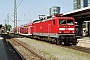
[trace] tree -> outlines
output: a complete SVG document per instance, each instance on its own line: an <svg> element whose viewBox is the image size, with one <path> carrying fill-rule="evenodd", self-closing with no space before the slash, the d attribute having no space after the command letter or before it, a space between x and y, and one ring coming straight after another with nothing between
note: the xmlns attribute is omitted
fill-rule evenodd
<svg viewBox="0 0 90 60"><path fill-rule="evenodd" d="M9 30L13 27L10 25L5 24L5 28L7 31L11 31Z"/></svg>
<svg viewBox="0 0 90 60"><path fill-rule="evenodd" d="M2 24L0 24L0 30L2 28Z"/></svg>

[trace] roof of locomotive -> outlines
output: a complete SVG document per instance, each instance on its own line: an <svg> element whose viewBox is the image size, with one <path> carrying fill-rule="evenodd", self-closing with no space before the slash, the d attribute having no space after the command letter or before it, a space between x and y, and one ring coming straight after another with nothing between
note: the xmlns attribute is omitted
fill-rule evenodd
<svg viewBox="0 0 90 60"><path fill-rule="evenodd" d="M38 20L33 21L33 23L38 23L51 20L56 19L73 19L74 21L74 18L72 17L67 17L62 15L64 14L57 14L53 16L48 16L40 19Z"/></svg>

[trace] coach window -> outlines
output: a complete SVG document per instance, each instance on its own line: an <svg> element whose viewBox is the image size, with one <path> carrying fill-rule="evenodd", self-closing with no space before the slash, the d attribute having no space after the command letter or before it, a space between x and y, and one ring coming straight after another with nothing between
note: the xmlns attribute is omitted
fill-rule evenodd
<svg viewBox="0 0 90 60"><path fill-rule="evenodd" d="M55 25L55 20L52 20L52 25Z"/></svg>

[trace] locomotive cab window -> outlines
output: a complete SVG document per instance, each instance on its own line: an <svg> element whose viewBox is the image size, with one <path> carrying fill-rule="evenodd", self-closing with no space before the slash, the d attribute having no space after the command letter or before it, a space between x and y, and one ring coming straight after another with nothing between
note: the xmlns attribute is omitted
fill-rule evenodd
<svg viewBox="0 0 90 60"><path fill-rule="evenodd" d="M74 21L72 20L67 20L67 25L74 25Z"/></svg>
<svg viewBox="0 0 90 60"><path fill-rule="evenodd" d="M52 25L55 25L55 20L52 20Z"/></svg>
<svg viewBox="0 0 90 60"><path fill-rule="evenodd" d="M74 21L72 20L59 20L59 24L62 25L74 25Z"/></svg>
<svg viewBox="0 0 90 60"><path fill-rule="evenodd" d="M59 24L62 25L66 25L66 20L59 20Z"/></svg>

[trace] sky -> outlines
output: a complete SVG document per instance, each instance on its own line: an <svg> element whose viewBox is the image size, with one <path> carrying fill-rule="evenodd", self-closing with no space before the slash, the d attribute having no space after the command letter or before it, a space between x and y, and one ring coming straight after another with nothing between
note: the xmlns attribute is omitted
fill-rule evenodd
<svg viewBox="0 0 90 60"><path fill-rule="evenodd" d="M31 22L29 21L33 21L37 19L38 19L38 15L44 14L43 15L49 16L49 8L54 7L52 6L56 6L60 7L61 11L60 9L60 13L65 13L73 10L73 0L16 0L17 2L16 1L17 5L17 15L18 25L22 25ZM0 24L5 25L5 19L7 20L7 14L9 14L9 18L10 16L9 20L9 24L13 26L12 27L14 26L14 21L13 23L14 17L14 0L1 0L0 3ZM6 24L7 22L6 20Z"/></svg>

